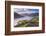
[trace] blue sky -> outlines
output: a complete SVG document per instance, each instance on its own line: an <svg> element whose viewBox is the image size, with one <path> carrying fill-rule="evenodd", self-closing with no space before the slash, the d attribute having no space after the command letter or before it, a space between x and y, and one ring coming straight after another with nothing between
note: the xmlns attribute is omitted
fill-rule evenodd
<svg viewBox="0 0 46 36"><path fill-rule="evenodd" d="M14 12L19 13L17 14L21 14L24 13L22 14L27 13L29 14L34 13L39 13L39 9L35 9L25 8L14 8Z"/></svg>

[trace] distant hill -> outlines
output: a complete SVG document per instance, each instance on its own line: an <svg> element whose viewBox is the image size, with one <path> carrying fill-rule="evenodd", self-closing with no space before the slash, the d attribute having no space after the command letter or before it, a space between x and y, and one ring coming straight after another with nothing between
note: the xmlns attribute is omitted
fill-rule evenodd
<svg viewBox="0 0 46 36"><path fill-rule="evenodd" d="M14 18L20 18L25 16L22 16L19 14L15 12L14 13Z"/></svg>

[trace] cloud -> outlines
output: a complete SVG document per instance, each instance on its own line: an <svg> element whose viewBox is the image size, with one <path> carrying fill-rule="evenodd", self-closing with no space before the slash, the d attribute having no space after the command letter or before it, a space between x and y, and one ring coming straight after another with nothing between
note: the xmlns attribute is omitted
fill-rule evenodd
<svg viewBox="0 0 46 36"><path fill-rule="evenodd" d="M14 11L15 12L19 14L21 14L24 13L22 14L27 13L38 13L39 11L39 9L35 9L25 8L15 8Z"/></svg>

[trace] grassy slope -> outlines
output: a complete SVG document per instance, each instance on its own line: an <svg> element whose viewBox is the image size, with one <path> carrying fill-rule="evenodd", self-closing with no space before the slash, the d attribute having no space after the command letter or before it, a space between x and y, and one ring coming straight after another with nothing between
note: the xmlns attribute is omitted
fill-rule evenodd
<svg viewBox="0 0 46 36"><path fill-rule="evenodd" d="M35 25L36 25L40 22L37 21L39 21L39 17L35 17L33 18L32 19L32 20L27 21L29 20L24 20L18 22L18 25L14 27L28 27L26 26L30 27L30 25L26 23L31 23ZM19 24L19 22L21 22L21 24Z"/></svg>

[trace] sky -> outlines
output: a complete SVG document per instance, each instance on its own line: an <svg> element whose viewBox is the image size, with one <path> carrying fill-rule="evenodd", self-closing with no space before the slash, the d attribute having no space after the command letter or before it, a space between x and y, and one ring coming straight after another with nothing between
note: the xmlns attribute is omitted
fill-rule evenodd
<svg viewBox="0 0 46 36"><path fill-rule="evenodd" d="M39 13L39 9L35 9L25 8L14 8L14 12L19 13L17 14L22 14L29 13L27 14L35 13Z"/></svg>

